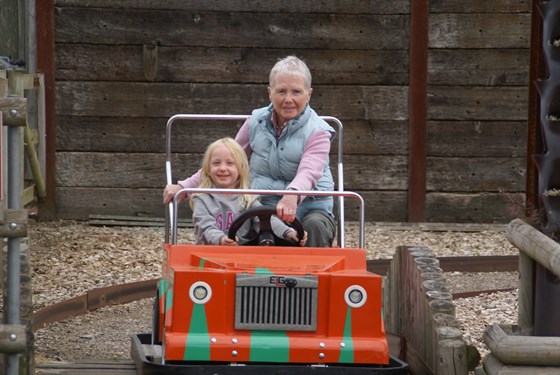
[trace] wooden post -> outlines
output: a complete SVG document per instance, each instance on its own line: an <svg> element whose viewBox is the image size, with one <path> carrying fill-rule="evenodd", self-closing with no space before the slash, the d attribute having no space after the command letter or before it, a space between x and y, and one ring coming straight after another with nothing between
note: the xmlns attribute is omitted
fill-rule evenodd
<svg viewBox="0 0 560 375"><path fill-rule="evenodd" d="M519 280L518 284L519 288L518 295L518 324L522 330L528 333L533 331L534 317L534 291L535 269L535 261L532 259L521 250L519 253Z"/></svg>
<svg viewBox="0 0 560 375"><path fill-rule="evenodd" d="M468 375L467 356L467 351L466 344L461 340L441 340L438 345L437 368L436 375Z"/></svg>
<svg viewBox="0 0 560 375"><path fill-rule="evenodd" d="M435 353L434 347L440 337L436 333L436 329L441 326L448 328L459 329L460 325L457 320L457 327L451 327L446 324L437 324L434 320L434 315L431 310L429 303L434 300L439 300L452 301L452 294L448 292L444 292L424 289L424 297L425 301L424 306L425 314L424 312L425 330L424 345L425 360L430 368L435 369L436 365L434 352ZM451 315L444 314L444 315L451 316Z"/></svg>

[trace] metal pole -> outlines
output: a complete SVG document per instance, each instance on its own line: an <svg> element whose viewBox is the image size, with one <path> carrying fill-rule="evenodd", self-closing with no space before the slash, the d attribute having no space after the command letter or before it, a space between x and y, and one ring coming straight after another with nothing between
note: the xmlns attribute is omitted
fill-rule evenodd
<svg viewBox="0 0 560 375"><path fill-rule="evenodd" d="M23 190L22 173L23 141L22 143L23 129L20 127L8 127L8 209L22 209L22 194ZM20 238L8 238L7 244L8 248L7 259L7 278L6 282L7 288L6 305L6 323L15 325L20 324ZM18 375L19 371L19 359L18 354L7 354L6 369L6 375Z"/></svg>
<svg viewBox="0 0 560 375"><path fill-rule="evenodd" d="M169 118L166 125L166 180L167 184L172 184L171 142L172 126L175 121L180 120L222 120L245 121L251 116L247 115L204 114L203 114L176 114ZM338 137L338 158L337 162L338 180L337 188L340 192L344 191L343 164L343 124L338 118L330 116L320 116L324 121L332 123L336 125L338 129L337 135ZM344 225L344 195L339 195L338 236L338 245L343 248L345 244ZM170 239L175 236L171 231L170 221L175 215L172 208L171 201L169 205L166 209L165 222L165 243L169 243Z"/></svg>
<svg viewBox="0 0 560 375"><path fill-rule="evenodd" d="M248 194L271 195L291 195L314 196L332 196L353 198L359 202L359 242L358 246L363 249L365 244L364 226L365 218L365 211L363 198L357 193L349 191L305 191L283 190L269 190L247 189L212 189L190 188L185 188L176 193L173 201L169 203L173 208L173 216L171 216L170 226L173 228L171 242L173 244L177 244L177 230L176 230L178 223L178 196L182 193L198 193L233 194Z"/></svg>

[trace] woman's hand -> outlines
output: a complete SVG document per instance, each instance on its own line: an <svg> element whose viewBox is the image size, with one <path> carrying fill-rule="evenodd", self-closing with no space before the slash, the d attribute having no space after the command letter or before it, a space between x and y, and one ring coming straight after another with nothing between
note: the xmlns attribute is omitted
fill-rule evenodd
<svg viewBox="0 0 560 375"><path fill-rule="evenodd" d="M166 186L163 192L163 203L167 205L168 203L172 201L176 193L182 189L183 188L181 185L177 184L172 184L170 185L166 185ZM186 194L181 194L178 199L179 203L180 202L186 198L187 194L185 193Z"/></svg>
<svg viewBox="0 0 560 375"><path fill-rule="evenodd" d="M283 220L289 223L293 221L296 215L297 206L297 202L298 196L296 195L284 195L278 203L276 207L276 215Z"/></svg>

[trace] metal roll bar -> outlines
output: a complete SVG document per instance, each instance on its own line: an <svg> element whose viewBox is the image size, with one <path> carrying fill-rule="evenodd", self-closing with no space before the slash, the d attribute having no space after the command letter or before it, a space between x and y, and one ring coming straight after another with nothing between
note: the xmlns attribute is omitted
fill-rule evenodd
<svg viewBox="0 0 560 375"><path fill-rule="evenodd" d="M170 202L173 214L171 223L172 231L172 244L177 244L178 207L178 198L181 193L226 194L247 194L270 195L291 195L314 196L327 196L350 197L359 201L359 247L363 249L364 247L364 225L365 219L363 198L358 193L347 191L305 191L283 190L267 190L245 189L212 189L190 188L186 188L177 192L172 202Z"/></svg>
<svg viewBox="0 0 560 375"><path fill-rule="evenodd" d="M173 123L178 120L215 120L246 121L251 115L236 115L214 114L176 114L169 118L166 125L166 162L165 166L166 172L166 182L168 185L173 183L172 178L171 153L171 132ZM343 164L343 125L341 121L335 117L329 116L320 116L322 120L335 124L338 128L336 135L338 138L338 156L337 167L338 177L337 190L340 192L344 191ZM344 247L345 240L344 229L344 195L340 195L338 207L338 231L337 242L340 247ZM165 218L165 242L169 242L171 228L168 224L169 218L174 216L173 206L169 203ZM324 194L312 194L316 196Z"/></svg>

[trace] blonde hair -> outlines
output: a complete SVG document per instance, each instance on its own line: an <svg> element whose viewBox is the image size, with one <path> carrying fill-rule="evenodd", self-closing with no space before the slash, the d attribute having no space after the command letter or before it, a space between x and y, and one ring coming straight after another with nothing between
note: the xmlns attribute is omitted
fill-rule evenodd
<svg viewBox="0 0 560 375"><path fill-rule="evenodd" d="M198 187L201 188L213 188L214 184L210 176L211 162L211 158L212 154L217 148L222 146L227 148L232 154L236 168L238 172L238 179L236 185L236 189L249 189L251 185L251 181L249 165L247 155L241 146L232 138L228 137L219 139L208 146L205 152L202 163L201 172L201 181ZM256 199L256 195L246 194L239 194L239 201L242 208L247 208ZM192 197L198 194L191 194L190 199L190 204L192 209L193 202Z"/></svg>
<svg viewBox="0 0 560 375"><path fill-rule="evenodd" d="M276 77L280 74L298 75L304 78L306 89L311 88L312 79L310 70L307 66L304 61L295 56L287 56L287 57L280 59L273 67L270 72L269 77L269 87L274 87Z"/></svg>

